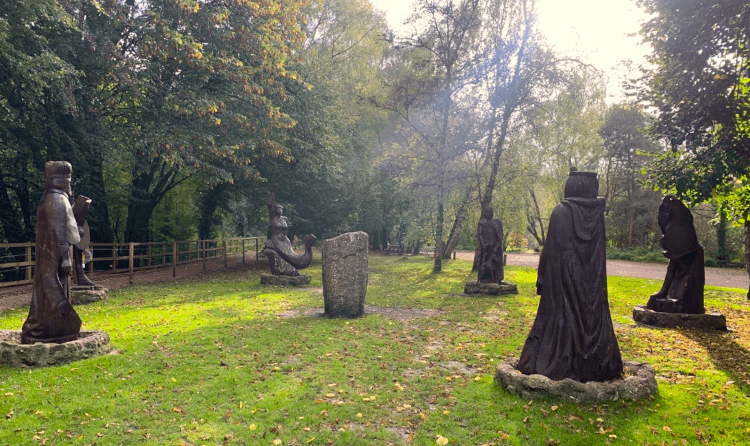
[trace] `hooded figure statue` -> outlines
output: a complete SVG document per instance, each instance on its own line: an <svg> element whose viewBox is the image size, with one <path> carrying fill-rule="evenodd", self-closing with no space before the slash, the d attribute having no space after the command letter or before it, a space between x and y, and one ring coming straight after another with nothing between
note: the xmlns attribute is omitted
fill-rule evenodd
<svg viewBox="0 0 750 446"><path fill-rule="evenodd" d="M605 199L597 198L598 184L595 173L574 171L572 168L565 186L565 199L554 208L550 218L548 232L538 266L537 293L541 296L536 318L523 348L517 368L523 374L540 374L554 380L569 378L581 382L596 381L601 382L621 377L623 370L623 364L613 327L608 303L604 219Z"/></svg>

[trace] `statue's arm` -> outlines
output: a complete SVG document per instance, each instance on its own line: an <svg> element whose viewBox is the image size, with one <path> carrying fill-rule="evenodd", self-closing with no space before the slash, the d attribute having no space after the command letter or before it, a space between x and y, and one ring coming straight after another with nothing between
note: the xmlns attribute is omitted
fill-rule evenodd
<svg viewBox="0 0 750 446"><path fill-rule="evenodd" d="M275 194L276 189L277 191L277 186L273 186L268 200L267 205L269 212L270 217L271 219L275 216L275 212L273 208L274 204Z"/></svg>

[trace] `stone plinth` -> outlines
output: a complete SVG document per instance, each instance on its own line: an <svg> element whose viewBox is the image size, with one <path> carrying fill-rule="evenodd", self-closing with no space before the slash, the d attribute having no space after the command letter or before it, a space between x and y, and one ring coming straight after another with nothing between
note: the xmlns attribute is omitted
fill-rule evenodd
<svg viewBox="0 0 750 446"><path fill-rule="evenodd" d="M322 272L325 313L327 317L358 317L363 315L368 276L368 235L364 232L350 232L325 241L322 248Z"/></svg>
<svg viewBox="0 0 750 446"><path fill-rule="evenodd" d="M655 394L658 390L654 369L649 364L628 361L624 361L625 374L622 378L605 382L596 382L592 381L584 383L568 379L556 381L539 374L525 375L516 369L518 358L509 358L509 360L498 365L495 377L495 383L507 391L526 399L547 398L551 397L570 402L595 402L612 401L620 399L640 399L649 395Z"/></svg>
<svg viewBox="0 0 750 446"><path fill-rule="evenodd" d="M284 275L276 275L264 273L261 276L260 283L266 285L289 286L300 286L309 285L311 281L311 276L307 275L290 276Z"/></svg>
<svg viewBox="0 0 750 446"><path fill-rule="evenodd" d="M657 312L641 306L635 306L633 310L633 319L637 322L646 325L664 328L671 328L678 327L690 329L727 331L726 319L721 313L706 313L698 314L676 313Z"/></svg>
<svg viewBox="0 0 750 446"><path fill-rule="evenodd" d="M109 334L103 331L80 331L78 339L60 344L48 343L21 344L21 331L0 330L0 364L13 367L32 366L49 366L63 364L107 354L111 350Z"/></svg>
<svg viewBox="0 0 750 446"><path fill-rule="evenodd" d="M82 305L104 300L108 298L108 288L97 286L71 286L71 304L76 305Z"/></svg>
<svg viewBox="0 0 750 446"><path fill-rule="evenodd" d="M502 282L501 284L495 283L487 283L474 281L470 281L465 283L464 293L468 295L474 295L495 296L509 294L517 294L518 292L516 283Z"/></svg>

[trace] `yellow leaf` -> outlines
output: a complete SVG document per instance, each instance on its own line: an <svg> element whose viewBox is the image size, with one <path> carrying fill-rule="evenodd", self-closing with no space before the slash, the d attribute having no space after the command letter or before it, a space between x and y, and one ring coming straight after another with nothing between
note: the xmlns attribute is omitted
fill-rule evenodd
<svg viewBox="0 0 750 446"><path fill-rule="evenodd" d="M256 424L250 424L249 429L252 431L256 430L257 428Z"/></svg>
<svg viewBox="0 0 750 446"><path fill-rule="evenodd" d="M447 445L449 441L448 439L440 435L437 435L436 444L439 445Z"/></svg>
<svg viewBox="0 0 750 446"><path fill-rule="evenodd" d="M358 418L362 418L363 414L362 416L362 413L357 413L356 416Z"/></svg>
<svg viewBox="0 0 750 446"><path fill-rule="evenodd" d="M275 439L273 442L274 445L280 445L282 444L282 440L278 439Z"/></svg>
<svg viewBox="0 0 750 446"><path fill-rule="evenodd" d="M176 382L176 380L173 376L171 379L172 382Z"/></svg>

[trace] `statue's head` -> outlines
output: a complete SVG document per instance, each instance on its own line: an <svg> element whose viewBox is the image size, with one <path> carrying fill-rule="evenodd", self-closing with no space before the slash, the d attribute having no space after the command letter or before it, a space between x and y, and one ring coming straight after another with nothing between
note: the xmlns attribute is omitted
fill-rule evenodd
<svg viewBox="0 0 750 446"><path fill-rule="evenodd" d="M70 187L72 172L72 167L70 163L66 161L48 161L45 165L45 188L53 188L62 190L66 192L70 195L72 195L72 191Z"/></svg>
<svg viewBox="0 0 750 446"><path fill-rule="evenodd" d="M584 198L596 198L598 194L599 186L596 172L580 172L572 167L564 188L564 197L567 198L573 197Z"/></svg>
<svg viewBox="0 0 750 446"><path fill-rule="evenodd" d="M666 231L667 225L671 222L678 222L690 225L693 225L693 217L691 212L682 202L672 195L666 195L663 199L658 211L658 223L663 233Z"/></svg>
<svg viewBox="0 0 750 446"><path fill-rule="evenodd" d="M274 211L277 216L282 216L283 212L283 206L279 205L274 205Z"/></svg>
<svg viewBox="0 0 750 446"><path fill-rule="evenodd" d="M482 215L482 219L487 220L491 220L494 216L494 210L492 206L488 206L483 210Z"/></svg>

